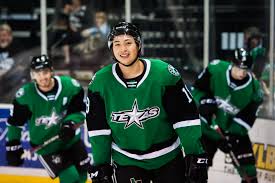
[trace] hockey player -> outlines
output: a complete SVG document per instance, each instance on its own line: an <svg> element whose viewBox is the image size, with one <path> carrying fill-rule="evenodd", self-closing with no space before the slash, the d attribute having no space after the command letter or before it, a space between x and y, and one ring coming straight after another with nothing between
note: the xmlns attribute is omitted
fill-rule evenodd
<svg viewBox="0 0 275 183"><path fill-rule="evenodd" d="M257 79L261 79L261 76L266 64L267 64L266 50L263 46L263 36L259 29L256 27L248 27L244 32L244 42L246 49L250 54L252 56L253 64L252 71L255 75Z"/></svg>
<svg viewBox="0 0 275 183"><path fill-rule="evenodd" d="M209 166L212 166L212 160L218 148L226 153L230 153L232 158L236 157L238 159L233 162L243 180L242 183L257 183L255 160L250 139L248 135L248 130L251 129L255 121L258 108L262 101L262 91L258 82L251 73L250 70L252 66L252 60L248 53L242 48L235 50L235 57L231 63L223 60L215 60L211 62L207 68L203 70L194 84L194 88L192 92L194 98L199 107L199 111L201 116L202 122L203 141L206 151L209 156Z"/></svg>
<svg viewBox="0 0 275 183"><path fill-rule="evenodd" d="M160 60L154 59L146 59L140 58L140 54L142 47L140 32L136 26L130 23L124 22L120 22L112 28L108 38L108 46L113 54L116 63L107 66L98 71L93 77L88 90L88 103L89 109L86 117L89 133L89 137L92 147L92 153L94 161L94 165L89 172L93 183L100 182L108 183L112 181L111 177L113 173L112 160L115 169L113 178L119 183L132 183L145 182L162 183L166 182L181 183L188 181L199 183L203 183L207 182L207 160L200 142L201 132L200 122L196 106L178 71L172 66Z"/></svg>
<svg viewBox="0 0 275 183"><path fill-rule="evenodd" d="M33 82L27 83L18 90L13 101L13 113L8 120L8 128L6 148L6 156L8 165L15 166L20 166L23 162L22 156L23 150L20 140L22 128L27 121L30 137L30 143L33 148L41 145L47 140L59 134L59 138L43 148L37 151L38 157L42 164L48 172L51 178L59 177L61 183L82 183L86 182L87 176L87 170L90 164L90 158L89 158L84 144L80 138L80 130L75 128L76 124L81 123L85 120L84 90L76 80L66 76L53 76L52 60L45 55L33 57L31 63L31 75Z"/></svg>

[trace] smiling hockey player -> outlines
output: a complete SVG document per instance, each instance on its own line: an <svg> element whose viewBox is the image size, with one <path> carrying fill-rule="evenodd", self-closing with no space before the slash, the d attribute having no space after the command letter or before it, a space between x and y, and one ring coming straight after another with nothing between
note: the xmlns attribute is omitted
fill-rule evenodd
<svg viewBox="0 0 275 183"><path fill-rule="evenodd" d="M103 182L108 183L112 182L113 169L111 160L113 160L114 166L114 177L118 183L135 183L139 182L148 183L151 181L154 183L162 183L166 182L181 183L189 181L199 183L203 183L207 182L207 160L200 142L201 132L200 122L196 106L178 71L172 66L160 60L154 59L143 59L139 57L142 49L141 35L137 27L131 23L121 22L113 27L109 36L108 45L113 54L116 63L105 67L96 73L89 86L88 95L89 106L88 113L86 117L94 162L94 166L90 171L90 175L93 182ZM183 150L185 158L182 153Z"/></svg>

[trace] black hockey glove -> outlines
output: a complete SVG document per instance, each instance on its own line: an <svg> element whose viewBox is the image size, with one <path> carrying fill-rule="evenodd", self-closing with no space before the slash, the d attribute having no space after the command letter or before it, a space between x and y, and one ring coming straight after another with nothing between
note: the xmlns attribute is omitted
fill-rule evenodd
<svg viewBox="0 0 275 183"><path fill-rule="evenodd" d="M217 103L215 98L213 97L203 97L202 99L201 97L200 103L198 108L199 110L200 115L207 120L208 124L211 125L211 121L213 114L215 114L217 110Z"/></svg>
<svg viewBox="0 0 275 183"><path fill-rule="evenodd" d="M70 121L66 121L68 122L64 122L61 126L61 129L59 135L60 139L65 142L67 142L72 139L75 135L75 126L74 122Z"/></svg>
<svg viewBox="0 0 275 183"><path fill-rule="evenodd" d="M18 140L13 140L6 143L6 154L7 164L11 166L18 166L22 165L24 161L21 157L24 152L23 148L22 147L21 142Z"/></svg>
<svg viewBox="0 0 275 183"><path fill-rule="evenodd" d="M208 160L206 154L201 154L199 155L187 155L185 158L185 164L186 170L185 174L188 183L207 183L208 177L208 172L207 174L208 166L207 164Z"/></svg>
<svg viewBox="0 0 275 183"><path fill-rule="evenodd" d="M88 170L89 174L90 177L93 183L113 183L112 177L113 173L113 168L112 166L108 164L103 164L105 165L95 166L90 166L92 167Z"/></svg>
<svg viewBox="0 0 275 183"><path fill-rule="evenodd" d="M225 153L228 153L233 150L234 146L235 148L239 142L239 141L238 137L228 133L224 133L224 139L221 140L219 144L219 148Z"/></svg>

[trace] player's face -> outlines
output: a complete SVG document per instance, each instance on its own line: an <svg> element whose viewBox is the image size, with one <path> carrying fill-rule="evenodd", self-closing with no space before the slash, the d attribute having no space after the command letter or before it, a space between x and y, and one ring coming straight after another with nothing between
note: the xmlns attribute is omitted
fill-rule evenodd
<svg viewBox="0 0 275 183"><path fill-rule="evenodd" d="M239 68L240 67L234 66L233 65L231 74L233 78L237 80L241 80L245 78L247 76L248 72L247 70Z"/></svg>
<svg viewBox="0 0 275 183"><path fill-rule="evenodd" d="M53 87L54 83L54 79L52 77L52 70L50 68L46 68L44 69L43 69L31 71L32 72L32 76L33 78L36 82L38 86L41 90L46 92L51 90Z"/></svg>
<svg viewBox="0 0 275 183"><path fill-rule="evenodd" d="M114 37L113 42L113 47L112 45L114 55L117 60L121 63L127 65L131 63L136 59L138 54L139 48L135 41L133 37L129 35L121 35Z"/></svg>
<svg viewBox="0 0 275 183"><path fill-rule="evenodd" d="M0 47L3 48L7 47L7 46L11 43L12 39L11 33L5 30L1 30L3 31L0 31Z"/></svg>

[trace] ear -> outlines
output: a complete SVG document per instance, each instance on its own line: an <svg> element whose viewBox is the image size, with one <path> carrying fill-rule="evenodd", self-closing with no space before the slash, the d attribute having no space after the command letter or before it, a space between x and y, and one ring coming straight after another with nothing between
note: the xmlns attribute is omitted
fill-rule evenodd
<svg viewBox="0 0 275 183"><path fill-rule="evenodd" d="M30 76L31 80L34 80L34 76L32 71L30 71Z"/></svg>

